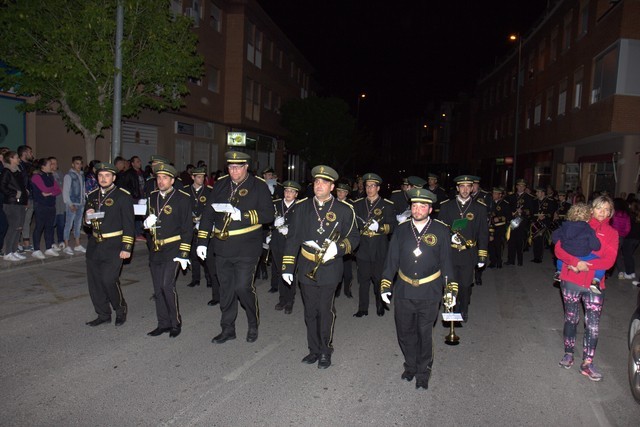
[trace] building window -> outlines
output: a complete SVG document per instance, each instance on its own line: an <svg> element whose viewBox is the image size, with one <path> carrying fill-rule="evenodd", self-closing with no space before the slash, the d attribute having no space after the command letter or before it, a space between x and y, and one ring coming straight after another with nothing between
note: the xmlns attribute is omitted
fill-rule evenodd
<svg viewBox="0 0 640 427"><path fill-rule="evenodd" d="M539 126L541 122L542 111L542 107L541 103L542 103L541 97L540 95L536 97L534 111L534 125Z"/></svg>
<svg viewBox="0 0 640 427"><path fill-rule="evenodd" d="M245 116L250 119L256 121L260 121L260 104L261 86L256 82L248 78L246 82L245 93Z"/></svg>
<svg viewBox="0 0 640 427"><path fill-rule="evenodd" d="M528 78L532 80L535 74L535 52L533 51L529 54L528 61Z"/></svg>
<svg viewBox="0 0 640 427"><path fill-rule="evenodd" d="M563 29L563 33L562 50L565 51L569 49L571 45L571 41L572 37L571 33L572 29L572 17L573 11L569 10L564 18Z"/></svg>
<svg viewBox="0 0 640 427"><path fill-rule="evenodd" d="M282 69L283 67L284 58L284 54L282 50L280 49L278 49L278 63L277 63L279 68Z"/></svg>
<svg viewBox="0 0 640 427"><path fill-rule="evenodd" d="M190 77L188 79L189 82L198 86L202 86L202 80L200 78Z"/></svg>
<svg viewBox="0 0 640 427"><path fill-rule="evenodd" d="M578 33L577 37L580 38L586 34L588 29L589 9L589 0L581 0L580 3L578 22Z"/></svg>
<svg viewBox="0 0 640 427"><path fill-rule="evenodd" d="M281 112L279 111L281 107L282 100L280 95L276 95L275 98L275 108L277 113Z"/></svg>
<svg viewBox="0 0 640 427"><path fill-rule="evenodd" d="M566 110L567 87L567 78L562 79L559 85L559 92L557 110L558 116L564 115Z"/></svg>
<svg viewBox="0 0 640 427"><path fill-rule="evenodd" d="M543 71L545 67L545 52L546 48L545 41L544 39L539 45L538 50L538 64L537 68L539 72Z"/></svg>
<svg viewBox="0 0 640 427"><path fill-rule="evenodd" d="M525 129L529 129L531 128L531 124L533 112L533 108L532 108L531 104L528 104L526 109L525 128Z"/></svg>
<svg viewBox="0 0 640 427"><path fill-rule="evenodd" d="M584 67L582 66L575 71L574 76L574 83L573 104L573 108L577 109L581 108L582 97L583 83Z"/></svg>
<svg viewBox="0 0 640 427"><path fill-rule="evenodd" d="M210 5L210 25L215 31L219 32L223 31L221 26L222 22L221 17L222 19L222 14L221 10L215 3L211 2Z"/></svg>
<svg viewBox="0 0 640 427"><path fill-rule="evenodd" d="M208 77L208 90L209 90L215 93L219 93L220 91L219 85L220 77L220 70L214 67L211 70Z"/></svg>
<svg viewBox="0 0 640 427"><path fill-rule="evenodd" d="M271 90L267 90L266 93L264 100L264 108L267 110L271 110L272 106L272 92Z"/></svg>
<svg viewBox="0 0 640 427"><path fill-rule="evenodd" d="M550 36L549 57L549 62L550 64L555 62L557 58L558 30L559 32L559 30L557 26L552 29L552 31Z"/></svg>
<svg viewBox="0 0 640 427"><path fill-rule="evenodd" d="M191 7L187 7L185 10L185 15L193 20L193 24L194 28L198 28L200 23L201 15L201 9L199 0L192 0Z"/></svg>
<svg viewBox="0 0 640 427"><path fill-rule="evenodd" d="M593 86L591 99L591 103L594 103L616 93L618 66L619 46L617 45L595 58L594 69Z"/></svg>
<svg viewBox="0 0 640 427"><path fill-rule="evenodd" d="M270 40L268 42L268 55L269 61L273 63L274 59L274 42Z"/></svg>
<svg viewBox="0 0 640 427"><path fill-rule="evenodd" d="M545 110L544 114L547 121L551 121L552 119L553 114L554 96L554 88L552 87L548 89L546 93Z"/></svg>
<svg viewBox="0 0 640 427"><path fill-rule="evenodd" d="M248 21L247 32L247 60L259 68L263 67L262 66L263 36L262 32L257 29L256 25Z"/></svg>

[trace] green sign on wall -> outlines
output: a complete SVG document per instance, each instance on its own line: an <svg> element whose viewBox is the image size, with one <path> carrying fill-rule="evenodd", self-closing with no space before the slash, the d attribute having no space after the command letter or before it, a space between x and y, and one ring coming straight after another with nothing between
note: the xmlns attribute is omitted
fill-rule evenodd
<svg viewBox="0 0 640 427"><path fill-rule="evenodd" d="M23 100L8 97L4 96L0 96L0 147L6 147L15 151L20 146L26 144L26 127L25 114L16 110L16 107L24 102Z"/></svg>

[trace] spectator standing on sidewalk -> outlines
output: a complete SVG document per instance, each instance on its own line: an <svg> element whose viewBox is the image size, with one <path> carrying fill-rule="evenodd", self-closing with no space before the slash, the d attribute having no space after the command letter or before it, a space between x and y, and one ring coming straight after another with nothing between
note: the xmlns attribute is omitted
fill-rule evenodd
<svg viewBox="0 0 640 427"><path fill-rule="evenodd" d="M28 196L19 166L19 158L17 153L13 151L8 151L3 154L4 167L0 175L0 192L3 197L3 211L6 216L8 224L7 231L4 242L3 259L6 261L18 261L27 258L23 255L18 253L18 244L23 226Z"/></svg>
<svg viewBox="0 0 640 427"><path fill-rule="evenodd" d="M72 255L76 252L83 253L87 250L80 244L80 236L82 228L82 220L86 197L84 190L83 160L81 156L73 156L71 167L68 172L64 177L62 196L64 202L66 213L66 218L64 228L64 241L65 246L63 250L65 254ZM70 235L72 227L74 232L75 245L72 249L69 243Z"/></svg>
<svg viewBox="0 0 640 427"><path fill-rule="evenodd" d="M0 190L0 256L4 256L5 252L3 251L4 241L8 228L8 223L6 215L5 215L3 206L4 202L4 195ZM6 147L0 147L0 158L7 152L10 150ZM2 161L0 161L0 176L5 166Z"/></svg>
<svg viewBox="0 0 640 427"><path fill-rule="evenodd" d="M634 254L640 243L640 202L634 199L631 203L629 212L630 216L630 231L624 239L623 243L621 246L622 254L624 261L624 278L636 281Z"/></svg>
<svg viewBox="0 0 640 427"><path fill-rule="evenodd" d="M64 237L65 215L65 204L61 193L56 196L55 206L56 208L55 224L54 222L55 231L55 235L57 242L52 245L52 249L53 249L59 252L65 248ZM51 172L60 189L63 189L63 178L58 169L58 161L54 156L48 158L51 162Z"/></svg>
<svg viewBox="0 0 640 427"><path fill-rule="evenodd" d="M618 253L614 269L618 271L618 280L629 279L634 279L631 277L625 277L624 266L624 260L621 248L627 235L629 234L631 227L631 221L628 209L628 206L625 200L621 198L615 198L613 201L613 215L610 222L611 226L618 232L619 238Z"/></svg>
<svg viewBox="0 0 640 427"><path fill-rule="evenodd" d="M24 222L22 228L22 245L18 247L19 252L33 251L33 246L30 244L31 224L34 212L33 207L33 199L30 179L33 172L34 167L33 163L34 159L33 151L31 147L26 145L18 147L17 153L20 159L19 168L27 192L28 202L24 218Z"/></svg>
<svg viewBox="0 0 640 427"><path fill-rule="evenodd" d="M84 183L85 187L85 195L87 195L94 190L99 187L96 174L95 165L102 163L98 160L92 160L87 167L85 171L85 179Z"/></svg>
<svg viewBox="0 0 640 427"><path fill-rule="evenodd" d="M32 254L33 258L44 259L45 255L54 256L59 256L58 252L52 249L53 242L54 226L56 212L55 201L56 196L62 192L51 172L51 159L42 158L38 163L39 168L37 173L34 173L31 179L33 198L33 207L35 219L35 226L33 234L33 247L34 251ZM44 232L45 242L45 251L40 251L40 242Z"/></svg>

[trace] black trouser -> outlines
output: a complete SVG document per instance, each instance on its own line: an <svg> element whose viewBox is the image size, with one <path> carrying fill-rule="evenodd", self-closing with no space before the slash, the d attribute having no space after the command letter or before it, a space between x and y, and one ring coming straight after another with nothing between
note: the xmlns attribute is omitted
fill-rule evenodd
<svg viewBox="0 0 640 427"><path fill-rule="evenodd" d="M86 259L87 274L89 294L95 310L99 318L104 320L110 318L111 314L111 306L118 317L127 313L127 305L122 293L119 281L119 277L122 265L122 259L119 258L119 253L114 253L112 258L96 260L90 259Z"/></svg>
<svg viewBox="0 0 640 427"><path fill-rule="evenodd" d="M366 260L356 258L357 266L357 271L359 286L359 311L368 311L369 303L369 291L371 287L371 281L373 281L373 290L376 304L376 308L378 308L383 304L380 295L380 289L379 285L381 281L382 272L384 261L383 259L378 262L364 261Z"/></svg>
<svg viewBox="0 0 640 427"><path fill-rule="evenodd" d="M223 257L216 254L216 268L217 274L220 284L220 306L222 314L221 319L222 332L227 333L235 333L235 321L237 317L239 300L245 309L249 329L257 329L259 324L259 309L257 296L255 291L254 280L255 271L258 260L256 257Z"/></svg>
<svg viewBox="0 0 640 427"><path fill-rule="evenodd" d="M493 240L490 240L488 246L490 262L493 266L500 267L502 266L502 257L503 245L505 237L505 227L501 227L495 229L493 236Z"/></svg>
<svg viewBox="0 0 640 427"><path fill-rule="evenodd" d="M149 261L150 269L153 283L156 308L156 312L159 328L173 328L181 326L181 318L179 310L178 296L176 290L176 277L179 267L179 263L172 261Z"/></svg>
<svg viewBox="0 0 640 427"><path fill-rule="evenodd" d="M519 266L523 264L523 249L527 236L528 228L528 224L523 221L517 229L512 229L510 233L510 238L508 242L508 262L515 265L516 255Z"/></svg>
<svg viewBox="0 0 640 427"><path fill-rule="evenodd" d="M197 281L198 283L201 279L201 265L204 269L206 281L208 285L211 281L211 276L210 271L206 262L200 259L197 255L197 230L194 229L194 238L191 245L190 258L192 270L192 281Z"/></svg>
<svg viewBox="0 0 640 427"><path fill-rule="evenodd" d="M439 300L423 300L394 298L394 316L399 344L405 359L404 367L406 371L415 374L416 380L429 380L433 363L433 341L432 337L433 327L439 313Z"/></svg>
<svg viewBox="0 0 640 427"><path fill-rule="evenodd" d="M541 233L539 236L532 238L533 255L535 260L542 260L544 251L545 233Z"/></svg>
<svg viewBox="0 0 640 427"><path fill-rule="evenodd" d="M295 298L297 279L296 274L294 274L294 278L291 285L289 285L282 279L281 266L281 261L284 253L272 247L272 276L271 287L274 288L274 280L279 293L279 304L286 308L290 308L293 306Z"/></svg>
<svg viewBox="0 0 640 427"><path fill-rule="evenodd" d="M458 265L454 264L454 276L458 281L458 294L456 300L455 312L461 313L461 314L466 321L468 314L468 307L470 303L471 291L471 287L473 280L474 269L475 265L471 264Z"/></svg>
<svg viewBox="0 0 640 427"><path fill-rule="evenodd" d="M343 285L345 288L349 287L352 281L353 277L352 267L353 265L353 256L351 255L345 255L343 258L344 267L343 274Z"/></svg>
<svg viewBox="0 0 640 427"><path fill-rule="evenodd" d="M336 314L334 303L334 296L337 284L301 284L301 293L304 305L304 311L307 334L308 346L310 353L317 354L331 354L333 350L332 344L333 330L335 322Z"/></svg>
<svg viewBox="0 0 640 427"><path fill-rule="evenodd" d="M220 301L220 283L217 274L216 265L215 261L216 257L214 253L214 239L210 239L208 246L207 252L207 256L205 260L205 264L209 275L211 280L212 290L212 300L218 302Z"/></svg>

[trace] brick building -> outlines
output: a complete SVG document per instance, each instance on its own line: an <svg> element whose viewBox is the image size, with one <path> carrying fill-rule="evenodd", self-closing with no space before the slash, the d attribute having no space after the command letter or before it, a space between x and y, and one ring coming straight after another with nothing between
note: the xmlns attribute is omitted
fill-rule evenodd
<svg viewBox="0 0 640 427"><path fill-rule="evenodd" d="M244 146L235 147L252 155L252 169L260 171L268 166L274 166L282 179L301 179L305 166L297 156L286 153L283 136L285 131L280 124L279 108L286 100L306 97L313 94L312 67L255 0L171 0L171 7L174 13L183 13L194 20L193 30L199 37L198 51L204 58L204 74L200 79L189 82L190 95L184 100L186 104L180 111L159 113L145 110L138 118L122 119L122 155L127 158L138 154L145 164L150 155L157 153L174 160L176 166L180 171L188 164L204 160L212 171L224 168L223 152L228 149L227 140L228 132L238 132L246 137ZM25 143L34 147L38 156L54 155L63 160L70 159L72 155L84 154L84 142L80 136L67 132L60 117L54 114L38 113L35 119L34 131L27 134ZM96 142L96 157L102 160L110 158L111 134L105 130L105 137Z"/></svg>
<svg viewBox="0 0 640 427"><path fill-rule="evenodd" d="M637 193L640 149L640 1L581 0L558 0L550 3L548 10L531 30L515 37L513 53L479 81L476 101L468 106L474 110L469 123L473 148L470 158L476 159L476 169L494 184L513 186L514 151L518 154L515 163L517 178L523 177L532 185L552 185L558 189L574 189L580 185L585 194L598 190L607 190L612 194Z"/></svg>

